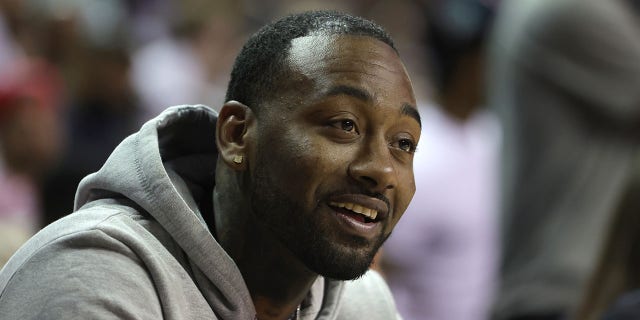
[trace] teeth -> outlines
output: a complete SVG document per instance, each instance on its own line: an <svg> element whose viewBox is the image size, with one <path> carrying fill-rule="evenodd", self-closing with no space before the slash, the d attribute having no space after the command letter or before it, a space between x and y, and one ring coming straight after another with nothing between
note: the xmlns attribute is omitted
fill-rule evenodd
<svg viewBox="0 0 640 320"><path fill-rule="evenodd" d="M369 214L367 215L372 219L376 219L377 215L378 212L376 210L370 209L366 209L368 212L365 213L365 215Z"/></svg>
<svg viewBox="0 0 640 320"><path fill-rule="evenodd" d="M330 202L330 205L333 206L347 209L363 215L371 219L376 219L378 212L378 211L373 209L364 207L360 205L352 203L346 203Z"/></svg>

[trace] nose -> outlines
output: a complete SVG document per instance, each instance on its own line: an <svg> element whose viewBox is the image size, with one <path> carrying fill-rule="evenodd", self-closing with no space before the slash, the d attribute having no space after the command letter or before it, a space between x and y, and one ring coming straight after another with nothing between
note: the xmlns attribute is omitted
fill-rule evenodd
<svg viewBox="0 0 640 320"><path fill-rule="evenodd" d="M367 188L374 192L382 193L386 190L395 188L397 184L397 174L392 157L387 144L386 141L376 141L369 143L368 147L362 148L361 152L357 153L356 157L350 164L348 168L349 174L352 178L360 182Z"/></svg>

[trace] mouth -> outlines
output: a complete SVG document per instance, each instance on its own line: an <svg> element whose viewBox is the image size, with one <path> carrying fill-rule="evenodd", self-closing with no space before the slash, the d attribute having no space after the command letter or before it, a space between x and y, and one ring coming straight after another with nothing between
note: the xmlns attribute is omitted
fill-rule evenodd
<svg viewBox="0 0 640 320"><path fill-rule="evenodd" d="M381 219L378 219L378 210L373 208L369 208L362 205L350 202L336 202L332 201L328 204L341 213L348 215L353 218L363 223L372 223L377 222Z"/></svg>
<svg viewBox="0 0 640 320"><path fill-rule="evenodd" d="M385 225L385 221L389 212L389 206L387 202L380 199L362 194L342 194L330 198L327 204L334 213L337 223L344 232L361 238L372 239L378 237L383 230Z"/></svg>

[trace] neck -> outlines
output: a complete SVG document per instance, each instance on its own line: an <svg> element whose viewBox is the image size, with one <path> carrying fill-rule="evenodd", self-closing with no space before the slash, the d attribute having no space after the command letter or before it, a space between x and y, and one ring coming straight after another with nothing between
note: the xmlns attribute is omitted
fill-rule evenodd
<svg viewBox="0 0 640 320"><path fill-rule="evenodd" d="M240 203L249 203L241 200L221 199L219 192L214 192L215 218L215 228L217 240L238 266L252 298L259 320L287 319L293 314L309 292L311 287L317 278L317 274L312 272L260 223L256 220L247 205L236 206Z"/></svg>

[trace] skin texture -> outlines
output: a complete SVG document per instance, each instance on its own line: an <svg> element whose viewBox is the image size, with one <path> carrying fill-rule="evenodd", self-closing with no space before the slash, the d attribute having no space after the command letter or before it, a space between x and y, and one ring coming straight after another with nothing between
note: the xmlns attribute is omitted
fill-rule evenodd
<svg viewBox="0 0 640 320"><path fill-rule="evenodd" d="M281 86L281 90L272 101L265 101L258 114L238 102L230 101L221 109L217 130L217 142L220 152L215 193L216 237L238 265L245 279L257 310L259 319L286 319L306 295L318 274L337 279L350 279L358 277L366 271L378 249L389 235L408 205L415 191L413 172L413 152L420 136L420 124L410 80L396 52L384 43L369 37L340 35L316 35L293 39L287 60L291 75ZM365 231L353 227L335 202L350 202L379 210L379 219ZM236 155L244 156L241 164L232 161Z"/></svg>

